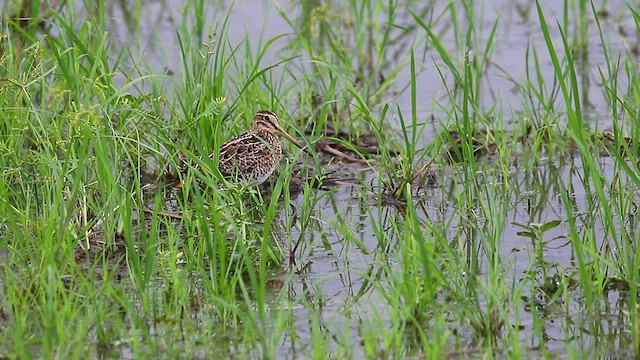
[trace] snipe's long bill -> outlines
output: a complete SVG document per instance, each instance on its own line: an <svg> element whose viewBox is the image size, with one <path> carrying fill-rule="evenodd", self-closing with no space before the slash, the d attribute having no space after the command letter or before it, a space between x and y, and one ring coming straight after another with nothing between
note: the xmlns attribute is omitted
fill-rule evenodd
<svg viewBox="0 0 640 360"><path fill-rule="evenodd" d="M254 117L252 130L244 133L220 146L218 168L222 175L233 180L243 181L250 185L259 185L268 179L277 167L282 157L282 149L278 134L300 148L303 148L301 144L284 130L279 124L277 115L271 111L261 110ZM187 167L183 166L180 171L186 171ZM216 153L211 153L210 158L214 157Z"/></svg>

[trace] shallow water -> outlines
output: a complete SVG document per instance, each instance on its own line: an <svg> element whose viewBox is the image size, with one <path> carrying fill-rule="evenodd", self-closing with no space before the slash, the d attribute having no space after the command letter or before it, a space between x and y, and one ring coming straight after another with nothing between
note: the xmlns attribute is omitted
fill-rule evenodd
<svg viewBox="0 0 640 360"><path fill-rule="evenodd" d="M371 287L367 279L378 272L379 251L389 251L381 247L370 223L387 224L403 216L395 207L376 208L375 193L376 173L356 173L357 184L333 189L316 208L317 226L311 226L303 236L306 242L301 250L304 270L299 276L299 281L289 290L296 321L296 339L285 337L280 355L288 357L309 353L310 324L306 308L296 303L321 303L322 324L328 333L342 334L346 325L350 328L352 344L360 344L359 326L372 312L385 313L378 291ZM520 83L525 81L525 53L535 47L541 58L541 71L547 84L553 83L553 71L539 26L534 3L527 1L496 0L475 2L485 38L497 19L497 41L491 57L492 65L486 70L482 101L483 111L498 105L497 113L505 113L507 124L517 121L523 97L508 78ZM571 189L577 213L587 211L588 195L575 172L581 168L580 159L569 159L566 164L548 163L528 172L515 165L510 170L513 192L499 199L483 199L506 203L509 209L499 249L509 279L517 283L529 268L534 246L530 239L517 234L524 229L514 224L541 224L566 218L557 183ZM114 49L139 43L140 47L131 52L157 73L179 77L180 65L176 27L182 23L181 1L143 2L140 12L144 14L138 27L129 23L125 14L132 10L114 6L110 10L110 33ZM433 132L428 132L421 141L423 146L433 140L441 123L447 123L445 91L437 68L443 63L434 50L425 47L423 40L415 49L421 72L416 80L419 88L417 101L419 117L423 120L434 116ZM237 1L233 7L229 32L232 43L240 43L248 32L256 49L258 42L292 32L271 2ZM584 97L590 105L588 126L601 129L611 128L611 119L598 74L598 66L605 66L596 27L591 25L588 50L579 76L582 80ZM422 189L423 205L417 210L424 222L447 222L455 213L458 193L455 169L437 169L437 185ZM565 271L574 267L573 250L565 237L569 230L562 224L543 234L547 249L545 261L557 264L548 271ZM575 298L568 303L570 322L563 319L545 324L549 352L562 351L568 333L583 331L580 306ZM586 347L596 346L602 339L620 332L625 326L618 293L612 291L603 303L603 317L611 319L591 336L581 335ZM630 18L609 18L603 22L603 30L613 53L623 52L636 39L620 33L622 28L635 29ZM403 62L413 39L426 37L420 28L412 36L395 44L389 54L404 54L388 60L391 67ZM208 4L206 29L223 19L215 14L226 14L229 8L218 1ZM465 225L459 220L453 222L449 236L462 244L476 244L480 239L469 237L457 227ZM411 101L409 91L403 90L402 82L393 90L402 91L394 102L406 113L410 113ZM543 7L549 19L562 17L562 1L545 1ZM532 315L524 309L520 313L523 342L528 339L532 330ZM444 34L443 42L453 44L454 38L444 18L433 31ZM345 241L346 233L341 230L341 224L355 230L362 247L355 246L353 241ZM606 10L611 14L620 14L625 5L608 2ZM276 62L280 54L273 49L264 61L265 65ZM402 8L399 23L410 23L414 19ZM487 254L480 254L479 269L486 267ZM605 169L611 170L612 159L601 158ZM294 14L298 10L287 2L283 7ZM452 56L464 56L464 50L452 49ZM561 44L557 30L551 30L556 44ZM437 6L426 14L440 14L443 10ZM405 68L399 77L406 80L410 72ZM289 41L285 38L276 42L283 48ZM348 302L351 316L346 317L344 311ZM539 344L535 341L527 345L533 350ZM171 89L172 81L165 81L166 89ZM480 180L492 185L495 179ZM292 238L297 239L299 235L294 228ZM399 129L399 124L391 124L392 128ZM384 288L386 280L378 279ZM416 4L412 10L420 12Z"/></svg>
<svg viewBox="0 0 640 360"><path fill-rule="evenodd" d="M541 73L546 84L553 84L554 73L539 26L535 5L529 1L487 0L474 3L481 26L479 44L485 44L495 22L498 23L490 65L486 72L482 90L483 98L481 103L485 112L497 105L496 113L513 114L515 119L523 98L513 82L524 83L526 79L526 53L535 47L541 59ZM131 5L109 7L108 25L112 47L116 53L124 48L131 52L131 63L149 67L155 75L168 74L178 79L181 67L177 29L185 18L181 0L144 1L139 12L144 14L137 25L129 16L135 12ZM205 29L221 27L223 17L231 8L229 38L233 45L242 44L246 34L250 34L253 52L264 42L279 35L290 34L276 41L276 46L268 50L263 62L266 66L277 61L288 42L293 30L278 13L278 7L292 17L300 11L295 5L266 1L235 1L232 7L223 0L206 4ZM587 106L590 126L604 130L611 128L611 118L598 73L598 66L605 68L605 61L597 31L597 26L589 26L589 48L579 60L578 68L584 101ZM440 108L447 105L444 98L446 94L438 68L447 72L439 55L423 41L414 46L419 73L416 81L418 85L417 102L420 119L435 115L435 122L447 123L447 117ZM604 11L612 15L601 20L606 40L613 55L638 46L633 21L622 2L607 2ZM408 37L399 30L391 31L391 37L399 39L391 43L386 68L392 68L407 60L412 40L427 38L423 30L417 28ZM442 42L451 45L451 58L461 61L465 53L478 54L476 49L454 49L454 36L446 17L431 30L442 36ZM435 2L405 8L398 6L398 24L407 25L414 22L408 10L433 16L442 12L442 4ZM402 80L394 91L404 90L392 101L407 113L411 107L409 90L403 88L409 76L409 70L406 66L399 76ZM562 22L562 1L544 1L541 6L550 20L555 18ZM557 27L549 24L557 50L561 44ZM168 80L164 83L170 95L173 84ZM428 134L423 140L427 144L433 137ZM627 80L620 76L619 80L623 85ZM399 131L399 125L391 123L392 127ZM448 77L449 87L454 86ZM205 33L203 42L208 41ZM599 1L595 8L601 8Z"/></svg>
<svg viewBox="0 0 640 360"><path fill-rule="evenodd" d="M317 207L317 216L326 226L314 227L303 237L309 241L310 254L305 256L304 273L300 277L300 282L291 289L292 303L309 301L323 304L321 312L324 326L328 333L339 337L344 332L345 324L351 328L352 340L354 344L360 343L359 329L361 325L357 319L366 320L372 313L385 314L384 302L377 290L370 285L367 279L379 273L380 251L389 251L381 247L370 226L372 221L388 225L395 221L402 222L402 211L393 207L386 207L380 212L382 219L377 216L377 210L371 210L372 204L369 199L362 200L359 195L362 190L354 187L339 188L324 204ZM545 188L545 179L559 177L558 181L572 182L577 191L573 194L578 211L586 211L587 194L579 191L581 184L577 177L567 179L567 168L540 167L530 174L525 174L513 168L513 180L518 182L521 193L508 196L501 200L508 203L509 210L499 250L507 274L507 282L517 283L525 277L535 246L529 238L517 234L524 229L514 224L542 224L555 220L562 220L565 209L553 187ZM568 271L575 266L572 245L564 236L570 232L562 224L544 233L543 239L546 243L545 261L550 262L549 273L562 276L562 271ZM439 184L435 188L426 191L426 200L419 213L425 222L446 223L455 212L456 194L446 195L442 191L448 184ZM546 323L546 344L548 351L564 351L567 331L566 319ZM576 299L569 301L569 313L551 311L550 317L569 316L576 332L584 326L582 316L584 310ZM345 235L338 230L340 221L358 230L358 236L365 249L354 246L352 242L343 241ZM309 321L304 307L298 306L295 311L297 335L304 339ZM453 223L449 238L467 246L478 246L479 238L464 238L464 234L455 230L456 226L465 227L462 223ZM602 305L611 312L602 314L606 317L615 317L620 308L618 292L612 291ZM618 332L626 326L621 318L612 320L600 335L594 336L593 342L598 342L598 336L605 338L614 332ZM532 329L532 315L526 311L521 311L519 325L523 326L522 341L526 341ZM293 343L305 347L305 340L298 339L294 342L286 339L281 355L293 355L288 347ZM485 253L478 260L481 269L485 268L487 259ZM387 285L384 278L376 278L383 288ZM349 319L345 318L344 311L349 305ZM523 295L530 296L530 290L525 290ZM580 167L579 160L574 166ZM294 239L299 235L294 232ZM487 219L477 219L481 222Z"/></svg>

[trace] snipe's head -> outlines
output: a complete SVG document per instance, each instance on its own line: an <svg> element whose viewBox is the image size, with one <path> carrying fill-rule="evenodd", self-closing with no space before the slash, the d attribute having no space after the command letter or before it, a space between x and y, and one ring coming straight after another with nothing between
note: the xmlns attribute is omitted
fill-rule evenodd
<svg viewBox="0 0 640 360"><path fill-rule="evenodd" d="M279 124L277 115L271 111L265 110L260 110L255 116L253 122L253 130L263 130L273 134L282 136L295 145L300 148L302 148L302 145L284 130Z"/></svg>

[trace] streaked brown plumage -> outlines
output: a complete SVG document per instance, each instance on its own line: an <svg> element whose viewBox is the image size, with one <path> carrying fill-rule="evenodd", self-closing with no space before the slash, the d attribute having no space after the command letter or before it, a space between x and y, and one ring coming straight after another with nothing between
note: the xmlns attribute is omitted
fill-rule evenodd
<svg viewBox="0 0 640 360"><path fill-rule="evenodd" d="M227 142L220 147L219 154L218 169L223 176L243 181L250 185L257 185L263 183L273 173L282 157L282 149L277 134L282 136L297 146L302 148L301 144L279 126L277 115L271 111L261 110L255 116L253 122L253 129ZM184 163L180 170L185 172L187 168ZM210 158L214 157L216 153L211 153Z"/></svg>

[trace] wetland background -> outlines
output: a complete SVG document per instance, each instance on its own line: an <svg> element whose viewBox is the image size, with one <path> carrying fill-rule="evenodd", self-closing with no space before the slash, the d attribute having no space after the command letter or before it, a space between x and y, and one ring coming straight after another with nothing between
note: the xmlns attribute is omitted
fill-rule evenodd
<svg viewBox="0 0 640 360"><path fill-rule="evenodd" d="M424 358L637 357L640 353L638 298L640 260L637 255L638 197L640 5L632 1L279 1L182 1L49 1L2 1L0 55L0 357L95 358ZM278 113L286 130L305 143L309 154L287 144L280 171L262 188L245 188L223 181L206 155L233 136L249 128L252 115L262 107ZM203 165L204 171L175 175L179 153Z"/></svg>

